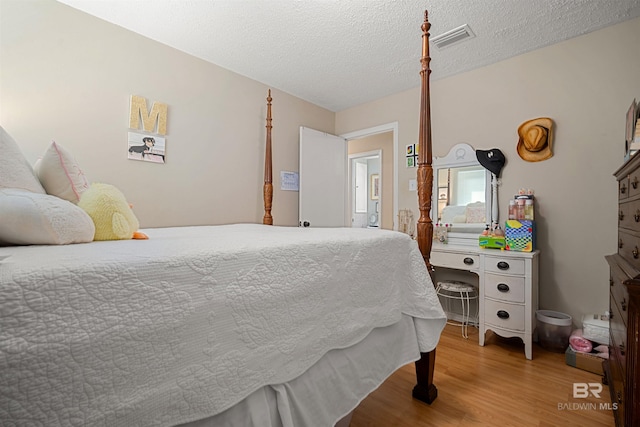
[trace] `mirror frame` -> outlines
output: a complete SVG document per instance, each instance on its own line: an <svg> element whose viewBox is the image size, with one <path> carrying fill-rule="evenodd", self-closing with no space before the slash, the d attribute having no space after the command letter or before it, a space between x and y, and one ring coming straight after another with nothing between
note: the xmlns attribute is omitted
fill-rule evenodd
<svg viewBox="0 0 640 427"><path fill-rule="evenodd" d="M445 157L435 157L433 161L433 171L434 177L433 182L432 203L431 216L434 226L437 222L438 184L439 169L470 166L480 166L485 172L485 206L486 210L485 215L486 223L480 224L464 224L454 225L448 235L449 244L478 245L478 235L486 228L486 224L491 224L492 220L492 187L491 172L484 168L477 159L474 149L468 144L464 143L460 143L453 146Z"/></svg>

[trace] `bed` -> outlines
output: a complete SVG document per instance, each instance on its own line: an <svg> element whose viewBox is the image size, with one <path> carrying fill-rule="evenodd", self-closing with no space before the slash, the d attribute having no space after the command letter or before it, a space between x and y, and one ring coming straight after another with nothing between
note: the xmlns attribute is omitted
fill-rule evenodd
<svg viewBox="0 0 640 427"><path fill-rule="evenodd" d="M433 382L435 348L446 319L431 283L429 257L433 228L429 216L432 178L429 103L428 21L426 12L423 28L422 82L418 184L420 217L417 223L417 242L401 232L365 229L322 229L273 226L271 160L271 93L268 97L263 224L159 228L142 230L149 240L121 240L59 245L16 245L0 247L0 417L3 425L178 426L329 426L348 423L350 411L399 367L415 361L417 380L413 396L430 404L438 394Z"/></svg>

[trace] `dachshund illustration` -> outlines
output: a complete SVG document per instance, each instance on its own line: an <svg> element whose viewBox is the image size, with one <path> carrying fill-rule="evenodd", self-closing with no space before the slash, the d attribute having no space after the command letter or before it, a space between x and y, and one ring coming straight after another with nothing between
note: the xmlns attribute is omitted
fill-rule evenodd
<svg viewBox="0 0 640 427"><path fill-rule="evenodd" d="M144 137L142 141L143 141L144 145L138 146L133 146L129 147L129 153L140 153L144 157L145 154L149 153L155 144L155 139L151 137Z"/></svg>

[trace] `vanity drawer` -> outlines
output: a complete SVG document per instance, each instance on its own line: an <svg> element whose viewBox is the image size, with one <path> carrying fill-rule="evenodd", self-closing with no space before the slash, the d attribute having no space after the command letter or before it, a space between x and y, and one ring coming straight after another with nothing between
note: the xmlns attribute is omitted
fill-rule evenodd
<svg viewBox="0 0 640 427"><path fill-rule="evenodd" d="M475 270L479 269L479 255L471 254L451 253L435 251L432 251L430 258L431 264L438 267L442 267L466 270Z"/></svg>
<svg viewBox="0 0 640 427"><path fill-rule="evenodd" d="M618 253L630 264L637 269L640 269L640 238L634 235L637 234L624 230L620 230L618 234L619 239L618 244Z"/></svg>
<svg viewBox="0 0 640 427"><path fill-rule="evenodd" d="M525 271L525 260L505 257L497 257L487 256L485 260L485 270L488 272L494 272L506 274L520 275L524 275Z"/></svg>
<svg viewBox="0 0 640 427"><path fill-rule="evenodd" d="M498 275L489 273L485 273L485 284L484 293L486 297L512 302L521 303L525 303L525 278L521 276L512 276Z"/></svg>
<svg viewBox="0 0 640 427"><path fill-rule="evenodd" d="M484 300L485 310L485 322L500 328L521 331L525 330L525 318L524 313L525 309L524 305L513 304L490 300Z"/></svg>

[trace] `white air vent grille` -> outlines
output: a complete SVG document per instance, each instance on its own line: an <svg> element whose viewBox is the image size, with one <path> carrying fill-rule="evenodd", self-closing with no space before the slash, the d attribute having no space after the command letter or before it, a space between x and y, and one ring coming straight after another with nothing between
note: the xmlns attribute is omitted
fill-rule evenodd
<svg viewBox="0 0 640 427"><path fill-rule="evenodd" d="M475 35L467 24L461 26L435 37L431 38L431 42L439 49L441 49L471 38L475 37Z"/></svg>

